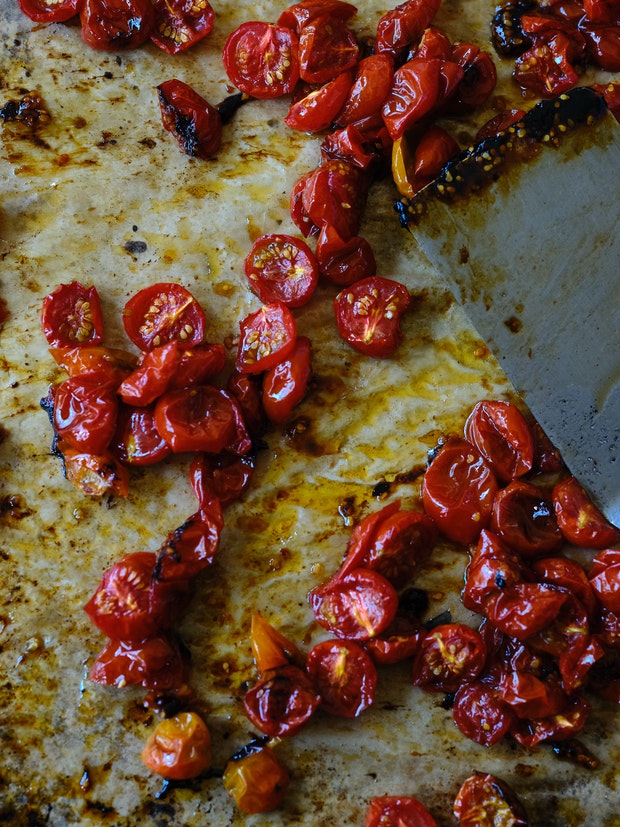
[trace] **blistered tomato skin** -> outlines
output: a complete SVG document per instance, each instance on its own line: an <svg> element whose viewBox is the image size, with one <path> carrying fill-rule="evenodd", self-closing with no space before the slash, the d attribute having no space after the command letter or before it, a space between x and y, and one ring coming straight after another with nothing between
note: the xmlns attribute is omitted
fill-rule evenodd
<svg viewBox="0 0 620 827"><path fill-rule="evenodd" d="M183 780L197 777L208 770L211 764L211 740L210 733L205 723L195 712L183 712L160 722L147 741L142 753L142 759L145 765L154 772L168 779Z"/></svg>
<svg viewBox="0 0 620 827"><path fill-rule="evenodd" d="M248 814L264 813L273 811L282 803L290 782L289 773L269 746L251 746L241 754L233 757L226 765L223 776L223 784L226 791L241 811Z"/></svg>
<svg viewBox="0 0 620 827"><path fill-rule="evenodd" d="M532 469L534 458L534 440L527 422L517 407L510 402L485 400L476 404L465 424L465 437L476 446L487 460L499 480L507 481L523 476Z"/></svg>

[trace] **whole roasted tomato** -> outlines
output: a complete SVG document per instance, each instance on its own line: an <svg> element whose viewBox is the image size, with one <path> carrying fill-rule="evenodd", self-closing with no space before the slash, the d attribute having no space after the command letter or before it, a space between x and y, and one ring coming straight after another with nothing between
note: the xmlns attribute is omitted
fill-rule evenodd
<svg viewBox="0 0 620 827"><path fill-rule="evenodd" d="M179 146L187 155L203 159L210 158L220 150L222 135L222 121L219 111L189 85L177 79L172 79L159 85L157 89L163 127L174 136Z"/></svg>

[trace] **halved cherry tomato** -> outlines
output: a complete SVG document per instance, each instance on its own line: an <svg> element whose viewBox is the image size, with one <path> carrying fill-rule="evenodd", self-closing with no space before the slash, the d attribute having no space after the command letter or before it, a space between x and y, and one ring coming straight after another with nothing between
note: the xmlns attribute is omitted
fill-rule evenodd
<svg viewBox="0 0 620 827"><path fill-rule="evenodd" d="M293 221L296 226L305 238L318 234L320 228L312 222L304 206L303 199L306 185L311 179L315 172L311 171L302 175L296 182L291 190L290 201L290 214Z"/></svg>
<svg viewBox="0 0 620 827"><path fill-rule="evenodd" d="M375 54L364 58L357 63L355 79L337 116L336 121L341 126L349 125L369 117L379 112L391 88L394 74L394 66L392 58L386 54Z"/></svg>
<svg viewBox="0 0 620 827"><path fill-rule="evenodd" d="M566 589L578 599L584 607L590 619L593 619L597 611L597 602L584 568L576 561L566 557L544 557L531 562L531 568L539 581L557 586Z"/></svg>
<svg viewBox="0 0 620 827"><path fill-rule="evenodd" d="M224 453L216 456L205 454L196 454L190 466L190 481L194 492L197 498L201 509L206 508L215 498L224 507L237 500L248 486L255 467L255 455L250 453L239 456L233 454Z"/></svg>
<svg viewBox="0 0 620 827"><path fill-rule="evenodd" d="M57 363L61 367L71 376L94 372L107 374L111 384L117 385L136 368L137 359L135 355L124 350L112 348L101 345L92 345L87 344L69 347L50 347L50 353Z"/></svg>
<svg viewBox="0 0 620 827"><path fill-rule="evenodd" d="M321 144L321 155L324 160L340 160L358 167L362 170L369 171L380 163L387 153L392 144L381 117L376 115L364 121L331 131L326 135Z"/></svg>
<svg viewBox="0 0 620 827"><path fill-rule="evenodd" d="M342 239L333 226L324 223L316 247L316 254L320 275L337 286L348 286L358 281L376 276L376 261L370 244L363 238L359 236L354 236L346 241Z"/></svg>
<svg viewBox="0 0 620 827"><path fill-rule="evenodd" d="M321 86L317 89L313 89L299 99L292 102L284 121L290 128L307 133L315 133L328 129L340 111L348 94L353 78L351 71L345 71Z"/></svg>
<svg viewBox="0 0 620 827"><path fill-rule="evenodd" d="M219 111L187 84L177 79L171 79L159 85L157 89L163 127L173 135L182 151L193 158L208 159L214 156L220 149L222 137L222 121Z"/></svg>
<svg viewBox="0 0 620 827"><path fill-rule="evenodd" d="M36 22L48 23L49 22L64 22L69 20L79 13L83 0L18 0L19 4L20 10L32 20Z"/></svg>
<svg viewBox="0 0 620 827"><path fill-rule="evenodd" d="M518 640L527 640L552 623L558 615L567 598L567 593L548 585L529 582L521 582L499 590L495 593L490 595L485 603L485 614L495 626L506 634Z"/></svg>
<svg viewBox="0 0 620 827"><path fill-rule="evenodd" d="M365 822L365 827L438 827L436 822L425 807L415 798L400 796L382 796L373 798L370 803Z"/></svg>
<svg viewBox="0 0 620 827"><path fill-rule="evenodd" d="M400 324L401 317L410 306L410 297L406 288L398 282L377 276L358 281L346 287L335 297L334 304L337 326L340 334L353 348L361 353L378 358L389 358L395 353L402 341L403 336Z"/></svg>
<svg viewBox="0 0 620 827"><path fill-rule="evenodd" d="M579 547L594 549L603 549L620 542L620 529L612 525L593 502L588 494L574 477L569 477L555 485L552 492L552 500L555 513L561 533L568 542Z"/></svg>
<svg viewBox="0 0 620 827"><path fill-rule="evenodd" d="M491 468L476 447L466 440L452 437L440 448L424 475L422 489L422 501L426 512L445 536L454 541L466 544L476 541L481 531L488 523L498 489L497 482Z"/></svg>
<svg viewBox="0 0 620 827"><path fill-rule="evenodd" d="M280 302L274 302L265 305L247 316L239 323L240 333L236 363L237 370L243 373L259 373L272 368L290 355L294 347L297 336L296 324L293 316L288 307Z"/></svg>
<svg viewBox="0 0 620 827"><path fill-rule="evenodd" d="M489 463L498 479L506 481L522 476L532 469L534 457L534 439L524 416L514 404L506 401L483 400L475 405L466 422L464 430L466 438L476 446Z"/></svg>
<svg viewBox="0 0 620 827"><path fill-rule="evenodd" d="M299 34L299 71L301 79L311 83L323 84L332 80L342 73L356 66L359 56L359 49L355 36L344 21L336 17L325 15L313 19L304 25Z"/></svg>
<svg viewBox="0 0 620 827"><path fill-rule="evenodd" d="M587 19L582 18L579 25L580 30L586 39L588 56L595 65L608 72L620 72L620 31L617 23L590 23Z"/></svg>
<svg viewBox="0 0 620 827"><path fill-rule="evenodd" d="M112 565L104 574L98 587L84 608L91 620L106 636L117 640L140 641L157 634L163 629L169 628L173 621L179 617L186 604L189 585L184 581L166 584L155 579L157 556L154 552L131 552Z"/></svg>
<svg viewBox="0 0 620 827"><path fill-rule="evenodd" d="M455 692L463 682L470 681L477 677L485 665L487 653L485 644L479 632L463 624L453 623L439 625L430 631L422 638L414 660L413 675L413 683L428 692Z"/></svg>
<svg viewBox="0 0 620 827"><path fill-rule="evenodd" d="M237 807L243 812L249 814L269 812L280 806L290 783L288 772L278 759L272 749L266 745L256 746L251 746L229 760L225 767L223 775L223 784L226 791L234 800Z"/></svg>
<svg viewBox="0 0 620 827"><path fill-rule="evenodd" d="M204 38L212 30L214 22L214 12L208 0L154 0L155 17L151 40L154 44L168 54L176 54L186 50Z"/></svg>
<svg viewBox="0 0 620 827"><path fill-rule="evenodd" d="M168 385L169 390L184 388L194 385L207 383L220 373L226 365L226 349L222 344L216 343L212 344L204 343L186 350L179 349L179 361L175 372Z"/></svg>
<svg viewBox="0 0 620 827"><path fill-rule="evenodd" d="M142 351L146 351L174 340L187 349L193 347L203 342L206 321L205 314L199 303L187 289L176 283L163 282L151 285L139 291L124 306L122 318L124 328L131 341Z"/></svg>
<svg viewBox="0 0 620 827"><path fill-rule="evenodd" d="M425 31L432 22L440 6L440 0L407 0L382 16L377 24L377 52L382 53L388 53L398 59L409 46L417 46Z"/></svg>
<svg viewBox="0 0 620 827"><path fill-rule="evenodd" d="M118 394L124 403L131 405L142 406L150 405L167 389L176 370L179 362L178 343L174 340L142 354L137 367L118 387Z"/></svg>
<svg viewBox="0 0 620 827"><path fill-rule="evenodd" d="M541 489L530 483L516 480L511 482L497 494L493 505L489 528L500 536L506 543L525 557L534 558L550 554L557 551L563 546L564 542L552 504Z"/></svg>
<svg viewBox="0 0 620 827"><path fill-rule="evenodd" d="M244 271L251 288L264 304L279 302L290 308L300 307L308 302L315 291L318 281L318 266L315 255L305 242L292 236L283 234L270 234L261 236L254 242L250 251L244 261Z"/></svg>
<svg viewBox="0 0 620 827"><path fill-rule="evenodd" d="M519 670L506 671L498 688L499 696L512 707L519 719L532 719L545 718L559 714L566 708L568 699L559 681L552 677L539 677L534 674Z"/></svg>
<svg viewBox="0 0 620 827"><path fill-rule="evenodd" d="M420 622L399 611L392 622L382 633L363 642L364 647L376 665L387 665L401 662L415 656L422 638L427 631Z"/></svg>
<svg viewBox="0 0 620 827"><path fill-rule="evenodd" d="M153 406L137 407L122 405L119 410L116 429L110 448L121 463L133 466L147 466L156 464L171 454L171 448L160 435L155 426Z"/></svg>
<svg viewBox="0 0 620 827"><path fill-rule="evenodd" d="M252 97L264 99L274 98L291 93L294 89L299 78L299 41L295 32L286 27L265 22L251 21L242 24L229 35L223 50L223 60L226 73L233 84L242 92Z"/></svg>
<svg viewBox="0 0 620 827"><path fill-rule="evenodd" d="M302 2L290 6L281 13L278 19L278 24L292 29L299 34L305 25L317 17L331 17L345 21L357 14L357 8L353 5L342 0L302 0Z"/></svg>
<svg viewBox="0 0 620 827"><path fill-rule="evenodd" d="M115 433L118 408L118 402L107 375L93 372L68 378L55 388L53 411L53 426L56 434L74 449L95 454L102 454L107 448Z"/></svg>
<svg viewBox="0 0 620 827"><path fill-rule="evenodd" d="M585 15L588 20L595 22L603 22L616 23L620 15L620 5L617 0L584 0L583 5Z"/></svg>
<svg viewBox="0 0 620 827"><path fill-rule="evenodd" d="M81 34L85 42L93 49L112 51L140 46L149 39L154 26L154 11L151 0L84 0L80 10Z"/></svg>
<svg viewBox="0 0 620 827"><path fill-rule="evenodd" d="M421 180L429 181L438 175L442 168L459 150L458 142L445 130L433 124L425 131L415 147L413 170L415 177Z"/></svg>
<svg viewBox="0 0 620 827"><path fill-rule="evenodd" d="M251 646L254 659L257 668L261 674L273 669L290 664L302 667L305 663L297 646L292 641L279 631L259 611L253 613L251 621Z"/></svg>
<svg viewBox="0 0 620 827"><path fill-rule="evenodd" d="M460 827L498 827L502 825L513 827L527 827L529 821L526 813L521 803L512 790L504 781L493 775L475 772L463 782L456 797L453 810L455 818L459 820Z"/></svg>
<svg viewBox="0 0 620 827"><path fill-rule="evenodd" d="M395 618L398 608L398 596L396 590L382 575L372 570L358 567L350 570L342 576L338 576L309 592L309 603L315 618L319 624L339 638L361 641L366 640L384 632Z"/></svg>
<svg viewBox="0 0 620 827"><path fill-rule="evenodd" d="M263 407L268 418L273 423L282 424L290 418L293 410L305 397L309 380L312 374L311 359L311 342L307 337L303 336L297 338L292 352L281 362L266 372L263 379L262 397Z"/></svg>
<svg viewBox="0 0 620 827"><path fill-rule="evenodd" d="M272 738L293 734L300 730L312 716L320 704L321 698L304 671L295 665L288 664L267 671L262 674L257 683L246 692L243 703L246 714L251 723L262 732Z"/></svg>
<svg viewBox="0 0 620 827"><path fill-rule="evenodd" d="M129 473L110 452L106 451L99 455L77 450L59 440L56 446L57 451L61 454L66 478L86 496L99 497L108 496L127 497L129 489Z"/></svg>
<svg viewBox="0 0 620 827"><path fill-rule="evenodd" d="M336 159L327 159L309 175L304 177L304 184L301 194L303 213L311 225L319 229L325 224L332 225L344 241L358 234L366 202L369 182L366 173L355 165Z"/></svg>
<svg viewBox="0 0 620 827"><path fill-rule="evenodd" d="M486 605L490 598L502 590L515 585L523 580L525 572L523 563L517 553L512 551L496 534L484 528L480 534L477 545L473 553L469 564L466 569L465 584L461 597L464 606L470 610L484 613Z"/></svg>
<svg viewBox="0 0 620 827"><path fill-rule="evenodd" d="M547 98L559 95L569 90L577 84L579 77L569 60L567 54L570 48L570 41L563 33L559 33L545 42L536 43L516 59L514 77L520 86L541 97Z"/></svg>
<svg viewBox="0 0 620 827"><path fill-rule="evenodd" d="M477 47L473 51L469 48L471 44L461 44L455 45L452 54L452 59L464 70L464 74L449 102L448 107L451 113L462 113L484 105L495 89L497 82L497 71L491 56Z"/></svg>
<svg viewBox="0 0 620 827"><path fill-rule="evenodd" d="M447 60L451 59L453 47L450 39L444 30L435 25L430 25L424 31L417 47L413 49L409 52L409 59L414 57L424 59L437 59Z"/></svg>
<svg viewBox="0 0 620 827"><path fill-rule="evenodd" d="M228 379L226 387L231 396L235 399L241 410L244 421L248 430L252 437L257 438L263 435L267 426L266 416L262 404L262 376L258 374L248 374L233 370Z"/></svg>
<svg viewBox="0 0 620 827"><path fill-rule="evenodd" d="M543 741L551 741L555 743L574 739L583 730L588 719L591 707L586 699L575 694L569 701L563 710L557 714L537 719L519 720L515 722L510 733L517 742L531 750Z"/></svg>
<svg viewBox="0 0 620 827"><path fill-rule="evenodd" d="M194 778L210 769L212 757L210 732L201 717L193 712L182 712L172 717L161 721L150 735L142 752L142 760L149 769L165 778L179 780Z"/></svg>
<svg viewBox="0 0 620 827"><path fill-rule="evenodd" d="M589 581L603 607L608 610L615 612L620 612L620 550L606 549L598 553L594 558L592 568L589 575Z"/></svg>
<svg viewBox="0 0 620 827"><path fill-rule="evenodd" d="M41 321L43 332L49 344L54 347L74 347L78 345L90 345L99 344L103 337L103 320L98 292L94 286L86 287L75 281L67 284L61 284L51 293L45 297L42 304Z"/></svg>
<svg viewBox="0 0 620 827"><path fill-rule="evenodd" d="M507 109L490 118L476 133L476 142L480 142L488 138L494 137L520 121L525 114L525 110L517 109Z"/></svg>
<svg viewBox="0 0 620 827"><path fill-rule="evenodd" d="M619 122L620 120L620 82L615 82L611 82L606 84L593 84L591 88L598 93L602 95L609 110Z"/></svg>
<svg viewBox="0 0 620 827"><path fill-rule="evenodd" d="M321 708L328 713L345 718L356 718L373 703L378 679L377 670L371 658L360 645L352 641L343 641L325 640L314 645L307 655L306 669L314 685L319 691L321 698Z"/></svg>
<svg viewBox="0 0 620 827"><path fill-rule="evenodd" d="M496 690L479 679L462 684L455 694L452 712L455 723L461 732L471 740L484 746L490 746L498 742L508 733L515 722L515 714L511 707L499 699Z"/></svg>
<svg viewBox="0 0 620 827"><path fill-rule="evenodd" d="M224 522L219 502L214 501L191 516L179 527L170 533L158 550L155 571L155 575L158 581L183 581L193 578L214 562L217 554Z"/></svg>
<svg viewBox="0 0 620 827"><path fill-rule="evenodd" d="M89 672L89 677L92 682L121 688L127 686L136 685L160 691L168 691L180 688L187 681L189 674L189 665L188 656L183 654L177 641L171 636L158 635L142 641L133 642L118 640L110 640L96 658Z"/></svg>
<svg viewBox="0 0 620 827"><path fill-rule="evenodd" d="M596 636L587 634L578 635L572 634L570 643L557 659L564 689L571 695L582 687L592 667L605 656L605 649Z"/></svg>

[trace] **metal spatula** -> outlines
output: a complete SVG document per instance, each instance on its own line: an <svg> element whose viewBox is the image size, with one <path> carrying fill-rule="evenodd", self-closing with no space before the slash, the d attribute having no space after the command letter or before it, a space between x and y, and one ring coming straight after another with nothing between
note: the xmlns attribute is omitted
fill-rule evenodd
<svg viewBox="0 0 620 827"><path fill-rule="evenodd" d="M466 151L442 170L442 175L410 201L398 205L403 223L408 224L422 250L451 286L452 291L530 409L559 450L569 468L613 523L620 524L620 126L608 112L601 98L588 88L578 88L553 100L539 103L515 127Z"/></svg>

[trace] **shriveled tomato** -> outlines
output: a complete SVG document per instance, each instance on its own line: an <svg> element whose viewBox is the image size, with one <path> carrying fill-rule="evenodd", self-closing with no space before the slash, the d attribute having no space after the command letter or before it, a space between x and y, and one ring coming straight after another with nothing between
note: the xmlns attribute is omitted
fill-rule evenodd
<svg viewBox="0 0 620 827"><path fill-rule="evenodd" d="M333 579L312 590L309 595L310 606L317 622L339 638L361 641L370 639L386 630L395 618L398 608L398 595L393 586L381 575L373 570L362 568L353 568L344 575Z"/></svg>
<svg viewBox="0 0 620 827"><path fill-rule="evenodd" d="M257 683L246 692L243 703L246 714L251 723L262 732L272 738L293 734L301 729L313 715L320 703L320 696L303 670L295 665L288 664L267 671L262 674Z"/></svg>
<svg viewBox="0 0 620 827"><path fill-rule="evenodd" d="M290 782L289 775L286 769L269 746L256 744L250 746L231 758L226 764L223 775L223 784L226 791L234 800L236 805L242 812L250 814L269 812L277 808L282 803Z"/></svg>
<svg viewBox="0 0 620 827"><path fill-rule="evenodd" d="M521 87L541 97L552 97L567 91L577 84L579 77L569 60L567 54L570 48L570 41L563 33L559 33L545 42L535 43L532 47L518 57L515 63L514 77Z"/></svg>
<svg viewBox="0 0 620 827"><path fill-rule="evenodd" d="M454 815L459 821L460 827L498 827L502 825L513 827L527 827L529 821L526 813L520 801L510 787L501 779L493 775L475 772L464 781L459 790L455 800L453 809Z"/></svg>
<svg viewBox="0 0 620 827"><path fill-rule="evenodd" d="M179 617L185 607L189 586L184 582L165 584L155 579L157 556L154 552L131 552L112 565L105 573L97 589L84 608L93 623L107 636L115 640L140 641L152 636L169 627L174 620Z"/></svg>
<svg viewBox="0 0 620 827"><path fill-rule="evenodd" d="M555 715L537 719L517 720L511 730L512 737L519 743L530 750L542 742L549 741L556 743L574 739L583 729L587 722L591 708L587 700L577 694L569 701L564 709Z"/></svg>
<svg viewBox="0 0 620 827"><path fill-rule="evenodd" d="M154 24L151 39L154 44L168 54L176 54L186 50L204 38L212 30L214 22L214 12L208 0L155 0L154 4L155 14Z"/></svg>
<svg viewBox="0 0 620 827"><path fill-rule="evenodd" d="M565 470L565 465L559 451L553 444L538 422L535 421L532 425L532 432L535 447L534 454L534 463L533 470L542 473L556 473Z"/></svg>
<svg viewBox="0 0 620 827"><path fill-rule="evenodd" d="M370 171L380 163L391 147L391 141L380 116L372 116L367 120L338 129L332 130L326 135L321 144L321 155L324 160L340 160L358 167L362 170Z"/></svg>
<svg viewBox="0 0 620 827"><path fill-rule="evenodd" d="M260 611L253 613L251 621L251 646L256 666L261 674L273 669L290 664L304 666L304 660L297 646L288 638L268 621Z"/></svg>
<svg viewBox="0 0 620 827"><path fill-rule="evenodd" d="M552 504L543 491L534 485L517 479L510 483L497 494L493 506L489 528L500 536L506 543L525 557L534 558L553 553L561 548L564 542Z"/></svg>
<svg viewBox="0 0 620 827"><path fill-rule="evenodd" d="M594 503L586 491L575 478L571 476L557 483L552 492L552 500L555 513L561 533L568 542L579 547L594 549L603 549L620 542L620 529L612 525Z"/></svg>
<svg viewBox="0 0 620 827"><path fill-rule="evenodd" d="M442 168L459 150L458 142L445 130L440 127L434 125L425 130L416 146L414 154L413 173L418 180L429 181L438 175Z"/></svg>
<svg viewBox="0 0 620 827"><path fill-rule="evenodd" d="M161 721L150 735L142 752L142 760L149 769L165 778L179 780L194 778L204 773L210 768L212 757L210 731L200 716L193 712L182 712L172 717Z"/></svg>
<svg viewBox="0 0 620 827"><path fill-rule="evenodd" d="M490 54L477 48L470 50L470 44L461 43L454 46L451 58L464 70L463 76L449 102L450 111L456 113L462 113L484 105L495 89L497 82L497 71Z"/></svg>
<svg viewBox="0 0 620 827"><path fill-rule="evenodd" d="M597 604L595 596L585 571L581 564L576 561L566 557L544 557L531 562L531 568L539 581L557 586L567 590L578 599L584 607L590 619L594 618L597 608Z"/></svg>
<svg viewBox="0 0 620 827"><path fill-rule="evenodd" d="M334 122L344 103L352 83L353 77L352 72L345 71L321 86L317 89L313 89L299 99L293 101L285 118L285 122L290 128L307 133L314 133L326 130Z"/></svg>
<svg viewBox="0 0 620 827"><path fill-rule="evenodd" d="M438 827L436 822L425 807L415 798L400 796L380 796L372 799L366 816L365 827Z"/></svg>
<svg viewBox="0 0 620 827"><path fill-rule="evenodd" d="M595 65L608 72L620 72L620 28L617 23L591 23L583 17L580 22L580 30L586 39L588 56Z"/></svg>
<svg viewBox="0 0 620 827"><path fill-rule="evenodd" d="M360 236L354 236L346 241L341 238L333 226L324 224L317 242L316 254L320 275L337 286L348 286L357 281L375 276L376 272L376 261L370 244Z"/></svg>
<svg viewBox="0 0 620 827"><path fill-rule="evenodd" d="M69 20L78 14L83 0L49 0L18 0L19 4L20 10L32 20L36 22L46 23L53 22L64 22Z"/></svg>
<svg viewBox="0 0 620 827"><path fill-rule="evenodd" d="M592 568L589 574L589 581L599 601L605 609L615 612L620 612L620 550L608 549L599 552L594 558Z"/></svg>
<svg viewBox="0 0 620 827"><path fill-rule="evenodd" d="M157 87L162 123L165 129L173 135L182 151L193 158L208 159L215 155L220 149L222 137L222 121L219 111L189 85L177 79L170 79Z"/></svg>
<svg viewBox="0 0 620 827"><path fill-rule="evenodd" d="M290 6L281 13L278 19L278 24L292 29L299 34L305 25L317 17L335 18L345 21L357 14L357 8L352 4L339 0L301 0L303 1Z"/></svg>
<svg viewBox="0 0 620 827"><path fill-rule="evenodd" d="M187 681L189 674L189 657L183 654L176 639L169 635L157 635L142 641L134 641L110 640L96 658L90 670L89 677L92 682L121 688L132 685L160 691L168 691L180 688Z"/></svg>
<svg viewBox="0 0 620 827"><path fill-rule="evenodd" d="M151 0L83 0L80 13L82 39L91 47L99 50L112 51L140 46L148 40L153 30L154 20L154 12Z"/></svg>
<svg viewBox="0 0 620 827"><path fill-rule="evenodd" d="M107 375L94 372L67 378L55 389L53 409L53 426L56 434L74 449L94 454L103 454L113 438L116 427L118 404L115 394Z"/></svg>
<svg viewBox="0 0 620 827"><path fill-rule="evenodd" d="M332 80L340 74L356 66L359 56L359 49L355 36L344 20L326 15L312 19L304 25L299 34L299 71L301 79L311 83L323 84Z"/></svg>
<svg viewBox="0 0 620 827"><path fill-rule="evenodd" d="M143 352L175 340L185 348L193 347L203 342L206 320L204 311L193 295L183 285L167 282L162 282L151 285L139 291L124 306L122 318L124 328L131 341Z"/></svg>
<svg viewBox="0 0 620 827"><path fill-rule="evenodd" d="M389 358L395 353L402 341L403 335L400 324L401 318L410 306L410 297L406 288L399 282L376 276L366 279L362 279L345 288L335 297L334 304L337 326L340 334L353 348L361 353L378 358Z"/></svg>
<svg viewBox="0 0 620 827"><path fill-rule="evenodd" d="M86 496L99 497L107 496L126 497L129 490L129 473L110 452L106 451L101 454L94 454L75 449L60 440L56 446L57 451L61 454L66 478Z"/></svg>
<svg viewBox="0 0 620 827"><path fill-rule="evenodd" d="M571 633L570 638L570 645L559 655L558 664L564 689L571 695L582 688L592 667L605 656L605 649L596 636L587 634L580 634Z"/></svg>
<svg viewBox="0 0 620 827"><path fill-rule="evenodd" d="M290 308L300 307L308 302L315 291L318 281L318 266L315 255L305 242L292 236L283 234L270 234L261 236L254 242L250 251L244 261L244 271L251 288L264 304L279 302Z"/></svg>
<svg viewBox="0 0 620 827"><path fill-rule="evenodd" d="M514 552L496 535L487 529L482 529L477 544L466 570L465 584L461 597L464 606L473 611L484 612L489 599L501 591L522 581L525 573L523 564L519 556Z"/></svg>
<svg viewBox="0 0 620 827"><path fill-rule="evenodd" d="M452 56L453 46L449 37L444 30L435 25L429 25L424 31L417 47L411 49L409 53L410 58L414 57L424 59L438 59L449 60Z"/></svg>
<svg viewBox="0 0 620 827"><path fill-rule="evenodd" d="M377 52L391 54L396 58L400 57L408 47L417 46L424 32L432 22L440 6L440 0L407 0L382 16L377 24Z"/></svg>
<svg viewBox="0 0 620 827"><path fill-rule="evenodd" d="M137 368L120 384L117 392L123 402L129 405L146 406L155 401L168 387L176 371L179 362L178 343L174 340L142 354Z"/></svg>
<svg viewBox="0 0 620 827"><path fill-rule="evenodd" d="M505 482L522 476L532 469L534 457L534 440L529 427L522 413L513 403L505 401L484 400L476 404L466 422L464 431L467 439L474 444L490 464L497 478Z"/></svg>
<svg viewBox="0 0 620 827"><path fill-rule="evenodd" d="M440 448L424 475L422 489L422 501L426 512L444 535L455 541L466 544L476 541L481 531L488 524L498 488L496 479L489 465L476 447L466 440L453 437Z"/></svg>
<svg viewBox="0 0 620 827"><path fill-rule="evenodd" d="M267 420L262 404L262 376L258 374L252 374L242 373L236 369L229 376L226 386L227 390L236 401L240 408L247 428L252 437L257 438L263 435L267 426Z"/></svg>
<svg viewBox="0 0 620 827"><path fill-rule="evenodd" d="M476 133L476 141L479 142L497 135L520 121L525 114L525 110L517 109L507 109L490 118Z"/></svg>
<svg viewBox="0 0 620 827"><path fill-rule="evenodd" d="M224 507L237 500L248 487L255 468L255 454L249 453L241 456L225 453L215 456L199 453L194 458L190 466L190 480L201 509L206 508L213 500L217 500Z"/></svg>
<svg viewBox="0 0 620 827"><path fill-rule="evenodd" d="M90 345L99 344L103 337L103 320L98 292L94 286L87 287L75 281L67 284L61 284L51 293L45 297L42 304L41 321L43 332L49 344L53 347L74 347L78 345Z"/></svg>
<svg viewBox="0 0 620 827"><path fill-rule="evenodd" d="M243 373L259 373L272 368L290 355L294 347L297 336L295 319L287 306L280 302L274 302L265 305L247 316L239 323L240 333L236 363L237 370Z"/></svg>
<svg viewBox="0 0 620 827"><path fill-rule="evenodd" d="M328 713L345 718L356 718L374 702L378 674L373 660L360 645L352 641L339 641L325 640L314 645L307 655L306 669L314 685L319 691L321 698L321 708Z"/></svg>
<svg viewBox="0 0 620 827"><path fill-rule="evenodd" d="M463 683L456 693L452 710L455 723L461 732L471 740L484 746L490 746L498 742L509 732L515 721L514 711L505 703L498 698L496 690L478 679L471 682Z"/></svg>
<svg viewBox="0 0 620 827"><path fill-rule="evenodd" d="M311 342L307 337L303 336L297 338L293 349L287 358L266 372L263 379L262 397L263 407L268 418L272 423L281 424L289 419L295 407L304 399L309 381L312 374L311 360L312 354Z"/></svg>
<svg viewBox="0 0 620 827"><path fill-rule="evenodd" d="M337 116L337 123L341 126L345 126L367 118L379 112L391 88L394 72L393 59L387 54L378 53L364 58L357 63L355 78L348 92L345 100Z"/></svg>
<svg viewBox="0 0 620 827"><path fill-rule="evenodd" d="M398 612L389 626L379 635L375 636L364 642L364 647L376 665L387 665L397 663L412 658L417 652L420 642L426 631L422 624L409 616Z"/></svg>
<svg viewBox="0 0 620 827"><path fill-rule="evenodd" d="M301 199L302 214L309 223L310 227L314 226L319 230L325 224L332 226L345 241L358 234L366 202L369 182L365 171L350 163L335 159L327 159L309 175L304 177L300 195Z"/></svg>
<svg viewBox="0 0 620 827"><path fill-rule="evenodd" d="M501 698L512 707L519 719L529 719L546 718L560 713L567 707L567 696L558 680L551 677L547 678L538 676L528 672L518 670L514 670L504 676L498 689Z"/></svg>
<svg viewBox="0 0 620 827"><path fill-rule="evenodd" d="M171 454L171 448L160 435L155 426L153 406L139 407L122 405L119 410L115 434L110 447L116 457L124 464L136 466L147 466L156 464Z"/></svg>
<svg viewBox="0 0 620 827"><path fill-rule="evenodd" d="M222 371L226 364L226 351L224 345L217 343L212 344L204 343L186 350L179 349L179 360L175 372L168 385L169 390L177 389L210 382L215 377Z"/></svg>
<svg viewBox="0 0 620 827"><path fill-rule="evenodd" d="M59 366L63 368L69 376L74 376L87 373L100 372L107 375L112 385L117 385L136 368L137 359L135 355L124 350L98 345L85 344L71 347L50 347L50 353Z"/></svg>
<svg viewBox="0 0 620 827"><path fill-rule="evenodd" d="M431 630L422 639L414 660L413 675L413 683L426 691L433 692L455 692L463 682L472 680L478 676L485 665L487 653L485 644L479 632L463 624L452 623L439 625Z"/></svg>
<svg viewBox="0 0 620 827"><path fill-rule="evenodd" d="M529 582L522 582L507 587L489 596L485 604L485 614L498 629L518 640L526 640L551 624L558 615L567 598L566 593L549 585Z"/></svg>
<svg viewBox="0 0 620 827"><path fill-rule="evenodd" d="M295 32L284 26L265 22L251 21L242 24L229 35L223 50L223 60L226 73L233 84L242 92L252 97L264 99L274 98L293 92L299 78L299 41Z"/></svg>
<svg viewBox="0 0 620 827"><path fill-rule="evenodd" d="M193 578L214 562L218 551L224 521L219 504L216 500L192 515L180 526L169 534L158 550L155 571L155 575L158 581L167 582L178 582Z"/></svg>
<svg viewBox="0 0 620 827"><path fill-rule="evenodd" d="M615 82L611 82L606 84L593 84L591 88L598 93L602 95L609 110L619 122L620 120L620 82Z"/></svg>

